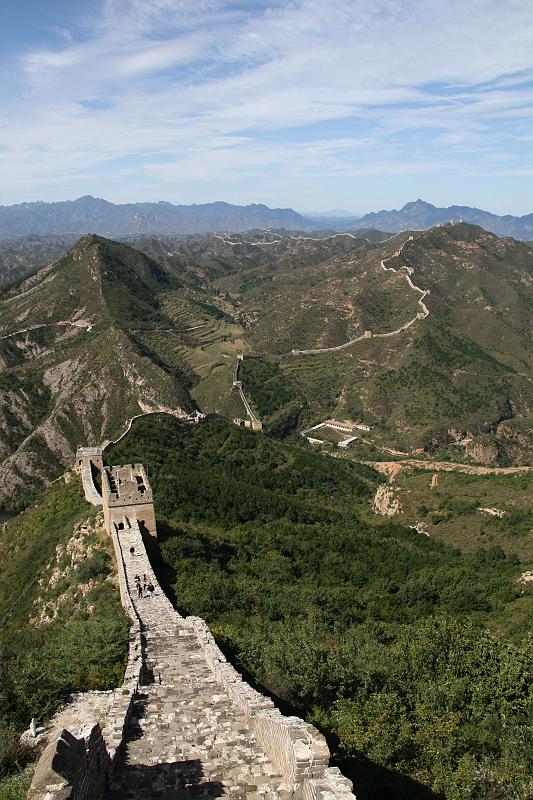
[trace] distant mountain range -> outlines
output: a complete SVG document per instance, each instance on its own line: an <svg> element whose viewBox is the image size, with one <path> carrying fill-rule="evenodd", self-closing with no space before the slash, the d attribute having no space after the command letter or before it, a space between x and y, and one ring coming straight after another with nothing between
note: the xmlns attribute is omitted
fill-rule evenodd
<svg viewBox="0 0 533 800"><path fill-rule="evenodd" d="M99 235L117 237L137 233L180 234L189 234L219 231L238 232L259 228L309 229L310 221L291 209L271 209L264 205L256 204L245 206L232 205L224 202L216 202L200 205L174 205L168 202L116 204L89 195L76 200L50 203L36 202L0 207L0 238L15 237L29 235L54 235L94 233Z"/></svg>
<svg viewBox="0 0 533 800"><path fill-rule="evenodd" d="M306 213L305 216L310 219L335 218L348 218L352 220L360 219L360 215L355 214L349 211L340 209L332 209L327 211L311 211Z"/></svg>
<svg viewBox="0 0 533 800"><path fill-rule="evenodd" d="M500 216L477 208L455 205L447 207L436 207L418 198L415 202L409 202L399 210L372 212L365 215L354 224L352 229L367 228L376 228L393 233L410 229L427 229L436 225L461 220L468 223L477 225L499 236L508 236L519 239L528 240L533 239L533 213L520 217L508 215Z"/></svg>
<svg viewBox="0 0 533 800"><path fill-rule="evenodd" d="M363 229L375 229L391 233L412 229L426 229L439 224L460 220L477 225L497 235L533 241L533 214L517 217L509 215L501 216L476 208L456 205L445 208L436 207L422 200L408 203L398 210L372 212L358 218L343 211L319 212L305 216L289 208L270 208L261 204L242 206L222 202L194 205L174 205L167 202L114 204L102 199L85 196L76 200L50 203L34 202L0 207L0 238L14 238L23 236L78 235L90 233L116 238L133 235L157 234L162 235L180 235L219 232L237 233L257 229L278 229L306 232L317 230L356 231Z"/></svg>

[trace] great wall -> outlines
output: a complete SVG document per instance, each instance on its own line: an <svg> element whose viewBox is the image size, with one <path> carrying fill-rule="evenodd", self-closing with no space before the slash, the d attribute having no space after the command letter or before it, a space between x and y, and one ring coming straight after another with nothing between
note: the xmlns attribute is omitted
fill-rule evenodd
<svg viewBox="0 0 533 800"><path fill-rule="evenodd" d="M39 760L28 795L29 800L115 800L228 796L240 800L355 800L350 782L337 768L329 766L330 754L324 737L311 725L298 718L283 716L270 699L249 686L222 654L203 619L181 616L173 607L156 580L146 548L154 547L157 537L152 491L142 464L103 467L103 448L78 448L76 464L88 503L102 505L105 525L114 545L122 604L131 621L128 660L122 687L112 692L94 692L77 696L54 720L49 741ZM153 596L139 595L135 576L145 576L154 589ZM93 482L93 469L101 474L102 495Z"/></svg>
<svg viewBox="0 0 533 800"><path fill-rule="evenodd" d="M365 330L363 334L339 345L323 348L301 349L294 349L287 353L282 354L279 358L286 358L290 356L298 356L317 355L342 351L360 341L391 337L398 335L409 328L416 322L429 316L430 312L424 301L429 294L429 290L422 289L413 283L411 277L414 271L412 267L404 265L398 267L386 266L385 263L396 259L400 259L406 246L415 239L412 234L390 258L381 260L380 265L383 270L397 273L401 270L406 270L405 276L410 288L421 295L418 301L421 309L414 317L395 330L382 333L375 333L370 330ZM244 359L244 355L238 354L234 368L232 388L238 388L247 416L244 420L237 418L233 420L238 426L242 424L255 430L261 430L263 426L261 421L256 416L245 394L243 384L239 376L240 365ZM216 236L229 245L246 244L264 244L262 243L245 243L233 242L220 236ZM358 238L350 234L336 234L328 238L334 238L338 236L349 236L353 238ZM313 237L295 237L302 239L310 239ZM312 241L321 241L319 238Z"/></svg>
<svg viewBox="0 0 533 800"><path fill-rule="evenodd" d="M414 240L411 234L404 244L388 259L382 259L380 263L381 268L385 271L391 271L397 273L401 270L406 269L406 279L411 289L420 293L421 295L418 302L422 310L417 312L416 316L395 330L382 333L374 333L373 331L367 330L361 335L339 345L330 347L306 349L305 350L295 349L282 356L318 355L330 352L337 352L347 348L360 341L378 338L385 338L395 336L410 328L416 321L425 319L430 313L428 308L424 302L425 297L429 294L429 290L424 290L414 284L411 279L414 270L406 264L397 268L385 266L385 262L401 258L404 249L408 243Z"/></svg>
<svg viewBox="0 0 533 800"><path fill-rule="evenodd" d="M244 355L240 353L237 357L233 374L232 388L238 388L241 399L246 412L247 418L245 419L235 418L234 423L238 425L243 425L250 428L255 431L262 430L262 422L258 419L245 395L242 382L239 376L240 367L244 359Z"/></svg>
<svg viewBox="0 0 533 800"><path fill-rule="evenodd" d="M413 318L395 330L382 333L377 333L367 330L361 335L338 345L324 348L294 349L287 353L281 354L281 358L292 356L318 355L330 352L337 352L347 348L360 341L376 338L383 338L395 336L410 328L414 323L427 317L430 312L424 301L429 292L417 286L412 282L411 277L414 271L412 267L405 265L399 267L385 266L385 262L401 258L404 248L415 239L412 233L403 244L390 258L381 260L380 265L383 270L397 273L401 270L406 269L406 279L411 289L421 294L418 303L422 309ZM304 241L326 241L333 238L346 237L357 239L362 238L346 232L341 232L323 238L298 236L293 238ZM260 246L276 244L278 242L247 242L231 241L228 236L215 235L218 239L231 246L247 245ZM241 383L240 387L242 400L250 419L253 419L253 413L243 392ZM394 234L383 241L395 238L398 234ZM237 377L234 376L234 386ZM455 224L451 220L450 225Z"/></svg>

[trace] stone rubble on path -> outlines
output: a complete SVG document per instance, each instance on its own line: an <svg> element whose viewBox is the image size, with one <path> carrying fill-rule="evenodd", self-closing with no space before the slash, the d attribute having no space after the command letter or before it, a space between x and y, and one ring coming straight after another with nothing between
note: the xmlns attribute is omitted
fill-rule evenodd
<svg viewBox="0 0 533 800"><path fill-rule="evenodd" d="M141 620L143 630L146 664L145 676L125 733L125 740L114 768L111 784L106 796L110 800L161 798L213 797L227 795L238 800L279 797L282 777L259 745L245 715L239 710L216 680L194 631L174 610L168 614L170 604L159 587L144 551L131 555L129 551L138 541L135 532L120 531L120 543L124 557L126 576L135 609ZM145 573L156 587L155 596L138 598L134 578L138 574L142 580Z"/></svg>

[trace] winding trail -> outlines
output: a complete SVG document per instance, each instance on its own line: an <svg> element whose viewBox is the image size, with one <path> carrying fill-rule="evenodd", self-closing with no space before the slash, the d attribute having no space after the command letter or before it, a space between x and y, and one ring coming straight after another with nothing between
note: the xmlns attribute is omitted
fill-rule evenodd
<svg viewBox="0 0 533 800"><path fill-rule="evenodd" d="M5 340L16 336L25 333L40 329L59 326L65 327L70 326L74 327L80 330L90 331L92 326L85 321L81 323L68 321L59 321L54 323L46 323L38 324L6 334L7 335L0 336L0 340Z"/></svg>
<svg viewBox="0 0 533 800"><path fill-rule="evenodd" d="M435 472L460 472L465 474L482 476L499 475L517 475L533 473L533 466L501 467L492 467L463 464L459 462L433 461L427 461L419 459L407 459L399 461L363 461L359 462L371 467L382 474L389 476L392 481L402 470L415 469L420 469Z"/></svg>
<svg viewBox="0 0 533 800"><path fill-rule="evenodd" d="M424 301L429 294L429 290L423 289L414 284L411 277L414 272L413 268L406 264L398 268L386 266L386 262L401 258L405 247L415 238L411 235L391 257L381 260L380 265L384 271L391 271L395 273L405 270L405 277L410 288L421 295L418 301L421 310L414 317L395 330L383 333L373 333L369 331L342 344L324 348L294 349L288 353L281 354L278 358L286 358L290 356L321 355L319 354L338 352L347 348L360 341L395 336L410 328L415 322L420 321L428 317L430 312ZM252 422L259 423L244 393L242 382L238 377L240 362L243 359L238 357L235 365L233 379L233 386L238 387L242 401L248 415ZM309 239L315 241L322 241L340 236L348 236L355 239L361 238L348 233L339 233L322 239L315 239L311 237L294 237L300 239ZM240 242L234 242L221 236L215 236L230 245L244 244ZM389 238L393 238L399 234L395 234ZM252 244L263 244L261 243L248 243Z"/></svg>
<svg viewBox="0 0 533 800"><path fill-rule="evenodd" d="M314 348L302 350L297 349L293 349L290 353L282 354L282 358L289 356L312 355L316 355L331 352L337 352L347 348L360 341L396 336L409 328L416 322L424 319L428 316L430 312L424 300L429 294L429 290L424 290L417 286L412 282L411 277L414 271L412 267L405 265L397 269L393 267L386 267L385 262L397 258L401 258L405 246L414 239L411 235L407 241L388 259L382 259L380 265L384 271L390 271L397 273L401 270L406 270L406 279L411 289L420 293L421 296L418 302L422 310L416 314L416 316L395 330L383 333L375 333L369 332L354 338L340 345L323 348Z"/></svg>
<svg viewBox="0 0 533 800"><path fill-rule="evenodd" d="M363 240L373 245L379 245L396 237L402 233L402 231L393 234L377 242L372 241L363 236L358 236L346 231L341 231L336 233L321 237L301 236L292 236L289 238L299 241L312 241L321 242L330 240L335 238L344 237L353 239L359 241ZM267 246L280 243L284 238L267 229L264 233L269 233L280 237L276 240L268 242L233 241L223 235L216 234L212 237L219 239L225 243L234 246L242 245L261 246Z"/></svg>
<svg viewBox="0 0 533 800"><path fill-rule="evenodd" d="M190 414L182 409L178 408L173 410L165 409L153 410L142 412L132 417L128 420L126 428L118 438L114 440L105 440L101 446L103 450L112 445L118 444L130 431L134 421L139 418L149 416L165 414L166 415L170 415L187 422L196 422L198 419L198 414Z"/></svg>

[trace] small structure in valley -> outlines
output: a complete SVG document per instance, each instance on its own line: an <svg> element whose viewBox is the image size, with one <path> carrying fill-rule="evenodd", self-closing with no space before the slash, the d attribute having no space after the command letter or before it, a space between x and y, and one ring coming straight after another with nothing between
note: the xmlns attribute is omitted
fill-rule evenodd
<svg viewBox="0 0 533 800"><path fill-rule="evenodd" d="M253 420L249 419L237 418L233 419L234 424L240 427L244 427L252 429L254 431L261 431L263 426L261 421L254 419Z"/></svg>
<svg viewBox="0 0 533 800"><path fill-rule="evenodd" d="M140 464L129 464L120 466L105 467L102 471L102 496L105 527L110 534L114 531L126 530L130 528L133 522L138 522L140 530L157 538L157 533L153 497L152 492L144 466Z"/></svg>
<svg viewBox="0 0 533 800"><path fill-rule="evenodd" d="M332 418L300 432L310 443L324 444L327 441L331 444L336 443L339 447L343 448L347 447L359 438L359 431L367 432L371 430L371 426L361 422L357 423L350 420L346 420L340 421Z"/></svg>

